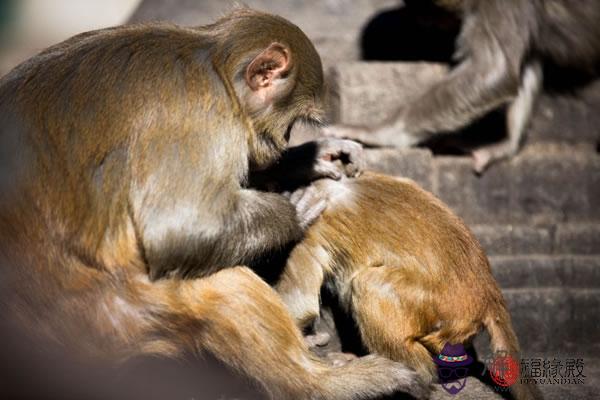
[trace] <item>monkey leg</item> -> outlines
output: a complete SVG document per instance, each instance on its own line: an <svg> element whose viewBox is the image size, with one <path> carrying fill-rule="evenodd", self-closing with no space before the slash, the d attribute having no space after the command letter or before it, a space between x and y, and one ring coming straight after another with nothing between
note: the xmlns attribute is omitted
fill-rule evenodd
<svg viewBox="0 0 600 400"><path fill-rule="evenodd" d="M490 165L495 162L514 156L518 151L523 141L523 137L542 83L543 76L541 64L538 62L531 62L524 69L518 95L516 99L511 103L507 112L507 121L508 137L499 143L479 149L473 152L474 168L476 172L481 173Z"/></svg>
<svg viewBox="0 0 600 400"><path fill-rule="evenodd" d="M275 289L279 294L299 328L302 330L308 330L316 324L320 314L320 292L324 277L323 265L326 260L322 257L328 257L327 253L319 247L315 248L306 242L297 246L292 252L278 283L275 285Z"/></svg>
<svg viewBox="0 0 600 400"><path fill-rule="evenodd" d="M415 373L402 365L380 357L364 357L336 368L328 366L311 353L306 346L299 331L276 292L249 269L244 266L223 270L204 279L182 282L173 299L180 302L174 311L179 315L174 319L181 327L175 341L180 340L179 335L188 335L191 343L199 353L208 352L226 364L257 380L272 399L351 399L375 397L401 390L406 391L417 397L426 396L426 390ZM174 331L173 321L169 322L166 334Z"/></svg>
<svg viewBox="0 0 600 400"><path fill-rule="evenodd" d="M403 362L415 369L422 378L430 382L433 377L435 369L430 352L419 340L430 328L429 314L427 300L429 294L412 284L410 279L398 268L382 266L367 268L358 273L351 281L351 308L365 346L371 352L383 355L397 361Z"/></svg>

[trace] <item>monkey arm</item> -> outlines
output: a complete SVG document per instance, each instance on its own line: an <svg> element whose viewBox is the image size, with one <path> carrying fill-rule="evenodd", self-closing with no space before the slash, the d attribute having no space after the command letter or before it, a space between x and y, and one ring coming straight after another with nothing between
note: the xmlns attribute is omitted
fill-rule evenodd
<svg viewBox="0 0 600 400"><path fill-rule="evenodd" d="M451 131L462 127L478 117L511 99L516 93L518 85L518 78L510 73L502 54L498 53L492 59L480 60L467 60L448 76L448 78L435 85L399 113L398 117L402 130L411 133L419 138L432 133ZM396 127L399 122L394 122L391 126Z"/></svg>
<svg viewBox="0 0 600 400"><path fill-rule="evenodd" d="M513 74L501 49L491 49L487 57L471 57L465 60L444 79L431 87L416 99L400 109L384 122L374 127L336 125L324 128L323 133L328 136L339 137L357 140L368 145L379 146L409 147L424 142L434 134L452 131L462 127L489 111L511 99L516 94L518 86L518 75Z"/></svg>
<svg viewBox="0 0 600 400"><path fill-rule="evenodd" d="M515 97L519 89L521 69L529 47L531 33L530 28L532 22L527 19L532 10L530 2L519 2L517 11L513 6L507 6L505 1L490 0L477 2L473 5L474 9L467 12L458 42L458 54L463 60L446 78L431 87L414 101L401 109L386 123L374 130L370 136L383 145L408 146L427 140L433 134L451 131L462 127L491 110Z"/></svg>
<svg viewBox="0 0 600 400"><path fill-rule="evenodd" d="M293 190L300 186L306 185L314 180L322 178L340 179L343 173L351 178L361 173L365 168L366 161L361 145L353 141L333 138L323 138L316 141L312 141L287 149L278 162L266 170L258 171L251 171L249 181L251 187L264 189Z"/></svg>
<svg viewBox="0 0 600 400"><path fill-rule="evenodd" d="M151 279L156 279L172 272L185 276L196 276L207 275L223 268L250 262L264 253L279 248L292 241L299 239L303 233L295 207L289 200L279 194L262 192L252 190L208 187L206 191L215 190L213 194L199 193L190 188L191 197L180 194L168 200L169 204L156 205L146 204L137 213L137 223L141 244Z"/></svg>
<svg viewBox="0 0 600 400"><path fill-rule="evenodd" d="M224 234L228 241L238 241L233 248L222 249L230 252L232 259L248 262L265 252L283 247L285 245L302 237L303 233L295 206L283 196L275 193L262 192L248 189L241 189L238 194L238 200L234 209L227 215Z"/></svg>

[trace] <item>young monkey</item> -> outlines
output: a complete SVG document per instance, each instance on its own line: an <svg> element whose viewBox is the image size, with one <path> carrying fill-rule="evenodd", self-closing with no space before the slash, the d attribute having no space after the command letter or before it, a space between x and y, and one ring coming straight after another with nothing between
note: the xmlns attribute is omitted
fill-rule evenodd
<svg viewBox="0 0 600 400"><path fill-rule="evenodd" d="M324 285L338 297L344 311L353 316L364 344L369 352L376 353L407 364L429 381L436 371L432 355L439 354L445 344L466 343L483 327L489 332L493 351L505 351L518 358L519 347L503 297L492 275L488 261L480 245L464 223L439 200L409 180L389 177L368 172L359 178L339 181L321 180L314 183L328 198L328 208L308 231L304 240L294 248L276 287L301 329L309 326L319 317L320 289ZM516 384L511 387L517 399L541 398L536 388Z"/></svg>

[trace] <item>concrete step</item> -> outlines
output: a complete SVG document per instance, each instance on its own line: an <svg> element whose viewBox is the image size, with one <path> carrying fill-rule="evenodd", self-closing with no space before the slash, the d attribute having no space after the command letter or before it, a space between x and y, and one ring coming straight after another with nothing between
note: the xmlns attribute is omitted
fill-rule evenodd
<svg viewBox="0 0 600 400"><path fill-rule="evenodd" d="M335 121L343 124L373 125L382 121L394 114L402 106L408 104L417 96L448 74L448 67L443 64L416 62L355 62L339 63L332 71L330 78L336 91L333 103ZM574 94L543 94L534 110L527 136L530 142L549 141L560 141L568 143L584 143L595 147L600 137L600 115L597 111L600 106L600 79L589 84Z"/></svg>
<svg viewBox="0 0 600 400"><path fill-rule="evenodd" d="M508 289L513 288L541 288L552 287L575 288L591 288L600 289L600 255L587 256L571 255L552 256L546 255L529 255L527 256L491 256L490 260L492 271L500 287Z"/></svg>
<svg viewBox="0 0 600 400"><path fill-rule="evenodd" d="M600 223L564 224L535 226L529 225L472 225L470 228L479 240L489 256L502 255L566 255L570 254L579 255L600 255Z"/></svg>
<svg viewBox="0 0 600 400"><path fill-rule="evenodd" d="M244 0L243 4L254 9L266 11L290 19L304 31L314 44L322 59L325 66L338 64L340 60L351 60L360 58L360 38L363 27L371 18L383 9L394 8L398 6L397 0L358 0L330 1L314 0L292 1L252 0ZM234 0L209 0L201 1L179 0L143 0L129 21L134 22L161 20L169 20L183 25L196 26L211 23L231 10L239 2Z"/></svg>
<svg viewBox="0 0 600 400"><path fill-rule="evenodd" d="M524 354L592 354L600 356L600 318L600 288L580 288L554 287L552 288L533 288L503 289L503 294L511 314L513 324ZM480 335L475 346L482 351L489 348L485 335Z"/></svg>
<svg viewBox="0 0 600 400"><path fill-rule="evenodd" d="M554 143L538 143L526 146L514 159L494 165L481 176L473 174L470 157L433 157L427 149L367 149L367 155L370 169L398 176L404 176L415 180L424 187L434 192L469 224L547 224L600 221L600 166L600 154L584 145L573 145Z"/></svg>

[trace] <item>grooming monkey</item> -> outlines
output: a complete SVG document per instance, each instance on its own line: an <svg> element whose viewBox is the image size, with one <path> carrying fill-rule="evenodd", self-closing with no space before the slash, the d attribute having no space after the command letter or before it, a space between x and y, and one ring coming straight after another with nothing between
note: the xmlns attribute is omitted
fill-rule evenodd
<svg viewBox="0 0 600 400"><path fill-rule="evenodd" d="M475 150L473 154L475 171L482 172L493 162L513 156L518 151L536 99L542 84L542 63L549 61L559 66L579 69L596 74L600 60L600 2L593 0L583 0L575 3L568 0L436 0L440 5L453 9L459 9L463 17L462 29L457 44L456 57L460 62L446 77L428 89L414 101L398 110L385 121L374 127L331 126L326 129L326 134L356 139L372 145L405 147L420 144L436 134L450 132L466 125L495 108L507 103L507 138L501 142Z"/></svg>
<svg viewBox="0 0 600 400"><path fill-rule="evenodd" d="M256 382L271 399L347 399L375 397L402 389L422 398L426 390L407 367L380 357L365 357L335 369L312 356L280 299L255 273L243 265L297 240L326 204L317 191L309 189L293 204L282 195L247 189L248 171L265 169L278 160L286 146L291 127L296 119L318 120L321 116L322 74L320 59L311 43L298 28L282 18L248 10L239 10L211 25L192 29L163 24L132 25L85 33L50 48L15 69L0 81L0 261L4 317L17 320L25 332L39 334L64 345L69 351L117 360L143 353L177 357L183 353L207 353ZM316 155L340 153L348 142L325 141L314 144ZM315 161L311 177L329 176L334 165Z"/></svg>
<svg viewBox="0 0 600 400"><path fill-rule="evenodd" d="M366 172L360 178L337 181L321 180L314 183L328 198L328 207L306 234L305 239L292 250L284 271L276 287L300 328L306 330L318 319L320 308L320 291L323 285L338 298L343 310L355 320L362 340L368 351L401 361L412 367L427 381L436 375L433 355L439 354L446 343L455 344L467 342L484 327L489 332L493 352L504 350L518 359L519 348L502 295L492 275L488 261L480 245L462 221L434 196L418 187L414 182ZM536 388L514 384L511 388L518 399L541 398Z"/></svg>

